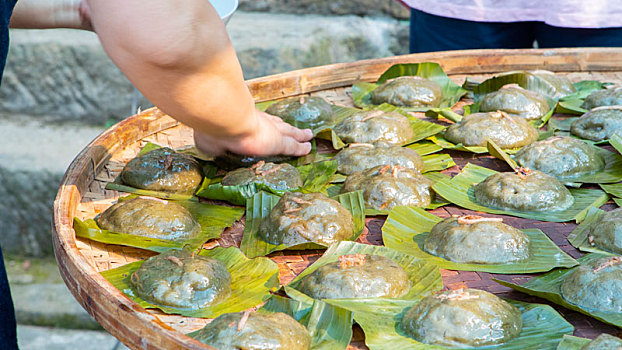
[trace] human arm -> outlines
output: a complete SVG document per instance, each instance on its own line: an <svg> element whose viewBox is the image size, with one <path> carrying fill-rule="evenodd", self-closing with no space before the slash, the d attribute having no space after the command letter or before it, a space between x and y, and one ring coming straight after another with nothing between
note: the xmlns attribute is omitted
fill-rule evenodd
<svg viewBox="0 0 622 350"><path fill-rule="evenodd" d="M222 22L214 9L207 0L88 0L93 26L109 56L134 85L153 103L166 113L194 129L196 143L200 150L218 154L227 151L252 155L269 155L274 154L303 155L309 152L311 147L308 141L313 136L309 130L302 131L255 109L253 99L244 82L242 72L233 47Z"/></svg>
<svg viewBox="0 0 622 350"><path fill-rule="evenodd" d="M90 19L87 4L80 0L19 0L16 4L10 22L10 27L15 28L37 29L58 28L67 28L91 30Z"/></svg>

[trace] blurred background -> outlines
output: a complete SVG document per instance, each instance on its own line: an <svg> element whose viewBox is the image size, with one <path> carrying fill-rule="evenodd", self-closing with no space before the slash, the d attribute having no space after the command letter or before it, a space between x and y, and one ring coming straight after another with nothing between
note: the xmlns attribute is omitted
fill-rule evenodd
<svg viewBox="0 0 622 350"><path fill-rule="evenodd" d="M104 331L75 301L60 278L53 255L50 234L53 201L63 174L74 157L97 135L113 124L135 113L138 107L145 109L152 105L138 94L105 54L94 33L75 30L13 30L9 33L11 42L6 68L0 89L0 242L4 252L18 321L18 338L22 349L124 349L122 345ZM394 0L239 0L239 7L228 23L227 28L247 79L308 67L404 54L408 53L408 24L409 10Z"/></svg>

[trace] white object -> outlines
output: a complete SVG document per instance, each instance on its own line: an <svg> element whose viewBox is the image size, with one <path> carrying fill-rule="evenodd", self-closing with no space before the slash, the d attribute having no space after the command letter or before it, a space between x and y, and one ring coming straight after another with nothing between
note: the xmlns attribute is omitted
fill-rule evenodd
<svg viewBox="0 0 622 350"><path fill-rule="evenodd" d="M210 2L217 12L225 24L227 24L229 20L237 8L238 6L238 0L210 0Z"/></svg>
<svg viewBox="0 0 622 350"><path fill-rule="evenodd" d="M476 0L401 0L408 6L433 15L472 21L491 22L507 22L540 21L552 26L576 28L597 28L622 27L622 1L618 0Z"/></svg>

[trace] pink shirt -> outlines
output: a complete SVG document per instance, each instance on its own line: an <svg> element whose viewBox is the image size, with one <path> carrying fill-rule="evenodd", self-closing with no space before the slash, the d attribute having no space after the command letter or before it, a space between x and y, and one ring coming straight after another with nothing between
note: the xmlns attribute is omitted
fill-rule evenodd
<svg viewBox="0 0 622 350"><path fill-rule="evenodd" d="M411 7L434 15L472 21L491 22L505 22L538 21L557 27L588 28L622 27L622 0L399 0Z"/></svg>

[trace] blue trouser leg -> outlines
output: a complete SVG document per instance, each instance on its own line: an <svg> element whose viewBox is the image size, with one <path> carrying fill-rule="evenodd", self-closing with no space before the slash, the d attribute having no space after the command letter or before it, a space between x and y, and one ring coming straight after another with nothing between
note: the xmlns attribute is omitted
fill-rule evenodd
<svg viewBox="0 0 622 350"><path fill-rule="evenodd" d="M490 22L476 22L438 16L413 9L411 13L410 30L410 53L470 49L517 48L531 48L535 39L534 30L535 22L516 22L512 23Z"/></svg>
<svg viewBox="0 0 622 350"><path fill-rule="evenodd" d="M5 267L1 249L0 247L0 350L13 350L18 349L17 342L15 313L10 291Z"/></svg>

